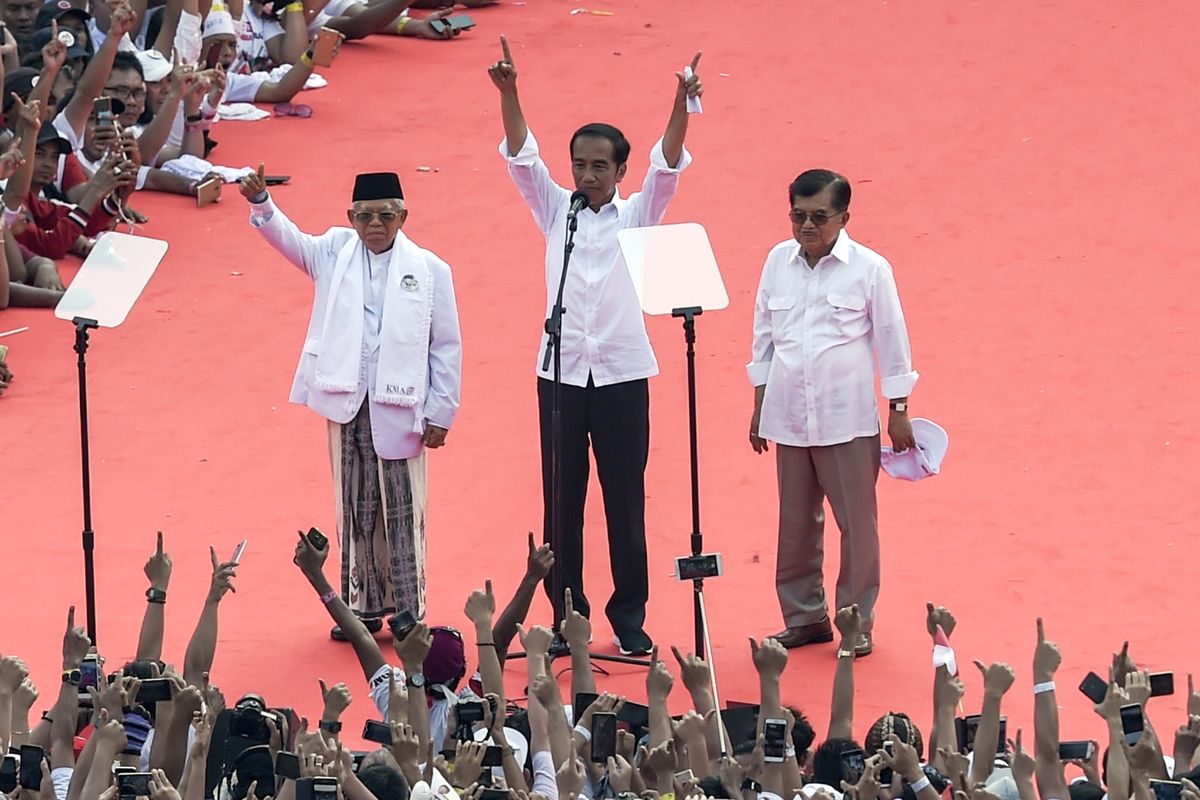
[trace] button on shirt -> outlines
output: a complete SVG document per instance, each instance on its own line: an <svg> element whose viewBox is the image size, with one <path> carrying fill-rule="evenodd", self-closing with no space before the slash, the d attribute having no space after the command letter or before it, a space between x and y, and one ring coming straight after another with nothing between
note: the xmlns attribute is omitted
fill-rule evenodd
<svg viewBox="0 0 1200 800"><path fill-rule="evenodd" d="M562 324L561 374L563 383L585 388L591 375L596 387L650 377L658 373L658 366L646 332L643 316L633 283L621 257L617 235L620 229L659 225L676 190L680 173L692 160L685 148L677 168L668 167L660 139L650 153L650 165L641 190L626 199L617 195L597 213L586 207L580 214L564 294L565 315ZM560 280L571 191L555 183L540 156L537 142L531 131L517 156L510 156L506 139L499 147L506 160L513 180L547 241L545 267L547 290L546 317L550 315ZM553 379L553 363L545 372L540 368L548 337L543 333L537 363L539 377Z"/></svg>
<svg viewBox="0 0 1200 800"><path fill-rule="evenodd" d="M885 398L908 397L919 377L912 367L909 339L891 266L883 257L851 239L843 229L830 253L812 267L808 266L799 243L791 239L775 246L766 259L756 297L751 361L746 368L754 386L766 385L760 419L759 436L779 444L803 447L833 445L880 432L875 386L876 360Z"/></svg>

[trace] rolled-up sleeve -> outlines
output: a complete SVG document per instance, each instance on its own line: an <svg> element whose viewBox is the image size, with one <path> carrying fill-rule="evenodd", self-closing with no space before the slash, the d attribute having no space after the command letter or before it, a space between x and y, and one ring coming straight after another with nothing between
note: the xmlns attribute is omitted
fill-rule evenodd
<svg viewBox="0 0 1200 800"><path fill-rule="evenodd" d="M650 152L650 165L644 180L642 190L631 202L637 202L639 224L643 226L657 225L661 222L678 187L680 174L690 165L693 156L684 147L677 167L670 167L667 163L663 149L663 141L660 137Z"/></svg>
<svg viewBox="0 0 1200 800"><path fill-rule="evenodd" d="M871 334L879 371L881 393L888 399L908 397L918 381L919 373L913 369L909 337L892 269L885 261L876 272L870 303L872 330Z"/></svg>
<svg viewBox="0 0 1200 800"><path fill-rule="evenodd" d="M558 800L559 795L557 785L557 779L553 759L549 751L537 751L532 754L533 779L532 792L543 795L548 800Z"/></svg>
<svg viewBox="0 0 1200 800"><path fill-rule="evenodd" d="M500 143L499 152L506 160L510 176L519 192L529 207L540 230L545 234L552 228L557 210L569 196L568 190L555 183L540 155L540 150L534 134L530 130L522 147L516 155L510 155L507 138Z"/></svg>
<svg viewBox="0 0 1200 800"><path fill-rule="evenodd" d="M764 266L762 275L756 295L753 322L752 357L747 366L748 377L752 385L756 387L766 385L774 352L773 334L770 314L767 301L768 295L769 268L770 258Z"/></svg>

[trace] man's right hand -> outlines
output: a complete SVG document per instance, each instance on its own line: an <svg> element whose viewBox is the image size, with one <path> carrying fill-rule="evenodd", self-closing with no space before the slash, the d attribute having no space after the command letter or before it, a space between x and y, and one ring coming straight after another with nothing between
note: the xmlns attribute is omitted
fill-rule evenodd
<svg viewBox="0 0 1200 800"><path fill-rule="evenodd" d="M759 428L761 412L761 406L756 404L750 423L749 436L750 443L755 452L759 454L766 453L769 449L768 442L759 435Z"/></svg>
<svg viewBox="0 0 1200 800"><path fill-rule="evenodd" d="M500 92L512 92L516 90L517 73L506 37L501 34L500 38L503 54L502 60L495 62L487 71L492 81Z"/></svg>
<svg viewBox="0 0 1200 800"><path fill-rule="evenodd" d="M145 564L144 571L150 583L151 587L165 592L169 585L172 568L172 564L169 554L164 553L163 544L163 535L160 530L157 534L157 546L156 551Z"/></svg>
<svg viewBox="0 0 1200 800"><path fill-rule="evenodd" d="M323 566L329 552L328 546L324 549L317 549L303 531L298 531L299 540L296 546L293 562L301 569L303 574L311 579L321 576L323 572Z"/></svg>
<svg viewBox="0 0 1200 800"><path fill-rule="evenodd" d="M249 201L267 191L265 179L265 164L260 163L256 172L249 173L240 181L239 188L242 195Z"/></svg>

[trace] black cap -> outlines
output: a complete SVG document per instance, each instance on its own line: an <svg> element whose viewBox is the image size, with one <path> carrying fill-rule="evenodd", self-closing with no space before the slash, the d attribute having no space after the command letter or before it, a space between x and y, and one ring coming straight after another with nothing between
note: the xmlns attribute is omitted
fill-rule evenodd
<svg viewBox="0 0 1200 800"><path fill-rule="evenodd" d="M352 202L392 199L403 199L403 194L398 174L390 172L361 173L356 177L353 194Z"/></svg>
<svg viewBox="0 0 1200 800"><path fill-rule="evenodd" d="M92 54L78 44L74 32L62 28L59 32L60 39L69 42L67 46L67 60L89 59ZM50 41L53 36L52 28L47 26L39 29L32 35L31 45L34 50L39 52Z"/></svg>
<svg viewBox="0 0 1200 800"><path fill-rule="evenodd" d="M72 152L72 148L70 142L60 134L51 122L46 122L42 124L37 137L36 145L41 146L46 144L53 143L57 145L61 155L66 155Z"/></svg>
<svg viewBox="0 0 1200 800"><path fill-rule="evenodd" d="M76 7L68 0L51 0L42 6L37 15L35 23L36 28L49 27L51 22L59 20L64 16L70 13L75 13L79 15L86 21L91 19L91 15L84 9Z"/></svg>
<svg viewBox="0 0 1200 800"><path fill-rule="evenodd" d="M21 67L8 73L4 80L4 88L3 109L6 113L15 105L11 94L16 93L23 101L27 100L35 85L39 76L39 70L28 67Z"/></svg>

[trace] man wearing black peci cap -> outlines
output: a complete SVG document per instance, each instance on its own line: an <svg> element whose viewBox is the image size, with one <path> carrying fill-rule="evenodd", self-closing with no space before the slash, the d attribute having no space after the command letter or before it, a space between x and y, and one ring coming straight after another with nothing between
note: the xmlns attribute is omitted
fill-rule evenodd
<svg viewBox="0 0 1200 800"><path fill-rule="evenodd" d="M272 203L261 167L241 181L241 192L251 202L251 223L270 244L315 281L315 300L290 399L327 418L342 561L341 597L372 631L379 630L384 616L405 609L421 620L425 609L425 566L426 448L442 447L460 402L461 340L450 267L434 254L415 245L401 230L408 216L399 179L395 173L358 174L347 216L352 228L336 227L317 237L303 233ZM335 626L332 638L344 638Z"/></svg>

